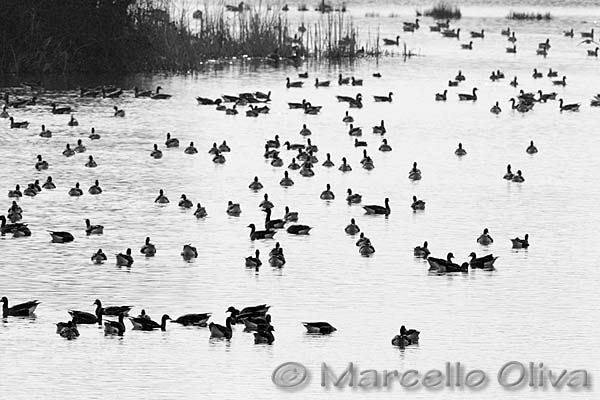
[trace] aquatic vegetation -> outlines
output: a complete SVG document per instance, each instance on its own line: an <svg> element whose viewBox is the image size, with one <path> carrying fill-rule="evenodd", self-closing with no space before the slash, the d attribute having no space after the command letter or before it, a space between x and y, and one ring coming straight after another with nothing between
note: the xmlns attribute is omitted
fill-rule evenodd
<svg viewBox="0 0 600 400"><path fill-rule="evenodd" d="M548 21L552 19L552 15L548 12L544 13L545 14L533 12L519 12L511 11L506 18L516 20L544 20Z"/></svg>
<svg viewBox="0 0 600 400"><path fill-rule="evenodd" d="M460 19L462 15L459 7L453 5L448 2L444 1L440 1L431 8L424 11L422 15L427 16L437 19Z"/></svg>

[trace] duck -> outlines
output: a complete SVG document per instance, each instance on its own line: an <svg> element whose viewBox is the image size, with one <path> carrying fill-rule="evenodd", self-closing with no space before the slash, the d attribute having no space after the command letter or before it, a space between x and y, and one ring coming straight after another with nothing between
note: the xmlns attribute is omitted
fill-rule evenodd
<svg viewBox="0 0 600 400"><path fill-rule="evenodd" d="M306 124L303 124L302 128L299 133L303 136L308 136L312 134L312 132L307 128Z"/></svg>
<svg viewBox="0 0 600 400"><path fill-rule="evenodd" d="M377 102L392 102L392 100L393 92L389 92L387 96L379 96L375 95L373 96L376 103Z"/></svg>
<svg viewBox="0 0 600 400"><path fill-rule="evenodd" d="M428 248L428 243L429 242L425 241L422 246L417 246L415 247L413 252L415 257L426 258L429 256L430 252Z"/></svg>
<svg viewBox="0 0 600 400"><path fill-rule="evenodd" d="M99 180L95 180L94 184L88 189L88 193L92 195L97 195L102 193L103 191L99 184Z"/></svg>
<svg viewBox="0 0 600 400"><path fill-rule="evenodd" d="M228 215L235 216L239 216L241 213L241 208L239 203L233 203L232 201L228 201L228 204L226 212Z"/></svg>
<svg viewBox="0 0 600 400"><path fill-rule="evenodd" d="M15 305L11 307L8 306L9 302L7 297L1 297L0 301L2 304L2 317L5 318L9 316L33 316L37 307L42 302L35 300Z"/></svg>
<svg viewBox="0 0 600 400"><path fill-rule="evenodd" d="M357 204L361 203L362 199L362 197L361 195L357 193L353 193L352 189L348 188L347 190L347 194L346 201L350 204Z"/></svg>
<svg viewBox="0 0 600 400"><path fill-rule="evenodd" d="M565 104L564 103L563 98L559 99L559 107L561 112L564 111L579 111L580 105L579 103Z"/></svg>
<svg viewBox="0 0 600 400"><path fill-rule="evenodd" d="M153 257L156 253L156 249L155 245L150 242L150 237L146 237L144 245L140 248L140 253L145 255L147 257Z"/></svg>
<svg viewBox="0 0 600 400"><path fill-rule="evenodd" d="M92 168L98 167L97 166L97 164L95 160L94 160L92 155L90 155L87 162L86 161L85 167Z"/></svg>
<svg viewBox="0 0 600 400"><path fill-rule="evenodd" d="M171 323L175 323L180 324L184 326L193 326L206 327L208 319L211 317L212 313L192 313L186 314L181 316L174 320L171 320Z"/></svg>
<svg viewBox="0 0 600 400"><path fill-rule="evenodd" d="M123 336L126 330L124 323L124 315L122 312L118 317L118 321L104 321L104 332L105 336L115 335L119 336Z"/></svg>
<svg viewBox="0 0 600 400"><path fill-rule="evenodd" d="M330 85L330 81L319 81L319 79L317 78L315 78L315 84L314 86L318 88L319 87L329 87Z"/></svg>
<svg viewBox="0 0 600 400"><path fill-rule="evenodd" d="M52 190L56 188L56 186L53 181L51 176L48 176L45 182L42 186L42 188L48 190Z"/></svg>
<svg viewBox="0 0 600 400"><path fill-rule="evenodd" d="M346 110L345 115L342 120L342 122L346 123L350 123L354 122L354 118L351 115L350 116L348 110L347 112Z"/></svg>
<svg viewBox="0 0 600 400"><path fill-rule="evenodd" d="M495 257L491 254L478 258L477 257L475 252L471 252L468 256L472 258L469 263L470 267L475 269L494 270L494 266L493 266L495 262L498 257Z"/></svg>
<svg viewBox="0 0 600 400"><path fill-rule="evenodd" d="M184 153L190 155L198 153L198 150L195 148L193 140L189 145L184 151Z"/></svg>
<svg viewBox="0 0 600 400"><path fill-rule="evenodd" d="M517 249L528 248L529 244L528 240L529 236L528 234L525 234L524 239L520 239L519 237L513 238L515 239L510 239L512 243L512 248Z"/></svg>
<svg viewBox="0 0 600 400"><path fill-rule="evenodd" d="M530 141L530 145L527 147L526 152L529 154L534 154L538 152L538 150L536 146L535 146L533 141Z"/></svg>
<svg viewBox="0 0 600 400"><path fill-rule="evenodd" d="M294 185L294 181L290 178L289 177L288 171L285 171L284 173L284 177L281 179L280 184L281 186L285 187L289 187Z"/></svg>
<svg viewBox="0 0 600 400"><path fill-rule="evenodd" d="M459 156L463 156L467 154L466 150L463 147L461 142L460 144L459 142L458 147L455 151L455 155Z"/></svg>
<svg viewBox="0 0 600 400"><path fill-rule="evenodd" d="M435 96L435 100L438 101L446 101L447 99L447 89L446 89L441 93L436 93Z"/></svg>
<svg viewBox="0 0 600 400"><path fill-rule="evenodd" d="M167 133L166 135L166 139L165 144L167 148L170 148L179 147L179 140L176 138L172 138L170 133Z"/></svg>
<svg viewBox="0 0 600 400"><path fill-rule="evenodd" d="M161 324L158 323L148 318L139 317L133 318L129 318L133 326L133 330L152 331L159 328L162 332L166 331L166 322L172 319L166 314L164 314L161 319Z"/></svg>
<svg viewBox="0 0 600 400"><path fill-rule="evenodd" d="M86 227L86 233L87 235L96 234L102 234L103 232L104 227L101 225L91 225L91 223L89 219L85 219Z"/></svg>
<svg viewBox="0 0 600 400"><path fill-rule="evenodd" d="M180 255L182 256L184 260L190 260L198 257L198 253L197 248L193 246L190 244L185 244Z"/></svg>
<svg viewBox="0 0 600 400"><path fill-rule="evenodd" d="M424 210L425 208L425 202L422 200L418 200L416 196L413 196L413 201L411 205L411 208L416 211L417 210Z"/></svg>
<svg viewBox="0 0 600 400"><path fill-rule="evenodd" d="M486 228L482 231L484 232L477 238L477 243L481 244L482 245L489 245L493 243L493 238L489 235L489 231L488 228Z"/></svg>
<svg viewBox="0 0 600 400"><path fill-rule="evenodd" d="M347 165L347 161L345 157L342 158L342 163L338 169L343 172L347 172L352 171L352 167L348 164Z"/></svg>
<svg viewBox="0 0 600 400"><path fill-rule="evenodd" d="M78 121L75 119L74 115L71 115L70 119L67 125L71 127L74 127L79 125Z"/></svg>
<svg viewBox="0 0 600 400"><path fill-rule="evenodd" d="M41 155L37 155L37 161L35 165L35 169L39 171L48 169L49 165L47 161L43 160Z"/></svg>
<svg viewBox="0 0 600 400"><path fill-rule="evenodd" d="M162 189L159 190L159 195L155 198L154 202L160 204L165 204L169 203L169 200L165 194L164 196L164 190Z"/></svg>
<svg viewBox="0 0 600 400"><path fill-rule="evenodd" d="M194 213L194 217L195 215L198 219L206 217L208 215L206 209L203 207L202 207L200 203L197 203L197 207Z"/></svg>
<svg viewBox="0 0 600 400"><path fill-rule="evenodd" d="M286 80L286 88L300 88L303 86L304 82L300 81L291 81L289 77L287 77Z"/></svg>
<svg viewBox="0 0 600 400"><path fill-rule="evenodd" d="M369 205L363 206L363 208L366 212L366 214L379 215L388 215L392 212L389 206L389 198L385 198L384 202L385 206L377 205Z"/></svg>
<svg viewBox="0 0 600 400"><path fill-rule="evenodd" d="M18 184L17 183L14 190L9 190L8 193L8 197L11 198L19 198L23 196L23 195L20 189L20 185Z"/></svg>
<svg viewBox="0 0 600 400"><path fill-rule="evenodd" d="M522 175L522 171L520 170L518 170L516 175L514 177L513 175L512 182L514 182L521 183L525 181L524 177Z"/></svg>
<svg viewBox="0 0 600 400"><path fill-rule="evenodd" d="M80 185L78 181L75 185L75 187L70 189L68 193L70 197L71 196L74 197L78 197L83 195L83 191L80 187Z"/></svg>
<svg viewBox="0 0 600 400"><path fill-rule="evenodd" d="M92 140L99 140L101 137L101 135L95 132L95 128L91 128L91 132L89 136L89 139Z"/></svg>
<svg viewBox="0 0 600 400"><path fill-rule="evenodd" d="M209 325L209 330L211 334L209 338L228 339L232 339L232 326L231 328L232 321L232 317L226 317L226 326L219 325L211 322Z"/></svg>
<svg viewBox="0 0 600 400"><path fill-rule="evenodd" d="M327 322L302 322L302 325L307 329L307 333L314 334L330 334L338 330Z"/></svg>
<svg viewBox="0 0 600 400"><path fill-rule="evenodd" d="M162 90L162 87L157 85L156 92L150 95L150 98L154 100L163 100L171 98L172 96L168 94L162 93L159 92Z"/></svg>
<svg viewBox="0 0 600 400"><path fill-rule="evenodd" d="M383 138L382 143L379 147L378 150L382 152L387 152L392 151L392 147L388 144L387 139Z"/></svg>
<svg viewBox="0 0 600 400"><path fill-rule="evenodd" d="M287 233L297 235L308 235L312 227L306 225L302 225L296 224L298 225L292 225L287 228Z"/></svg>
<svg viewBox="0 0 600 400"><path fill-rule="evenodd" d="M256 228L254 224L249 224L247 227L251 229L250 235L250 239L253 241L259 239L257 240L264 239L272 239L273 237L276 233L276 231L270 229L264 230L256 230Z"/></svg>
<svg viewBox="0 0 600 400"><path fill-rule="evenodd" d="M355 220L353 217L350 222L351 223L347 225L344 230L346 234L351 235L355 235L359 233L360 231L360 229L358 225L356 225Z"/></svg>
<svg viewBox="0 0 600 400"><path fill-rule="evenodd" d="M158 149L158 145L154 143L152 152L149 155L155 159L160 159L164 156L163 155L162 151Z"/></svg>
<svg viewBox="0 0 600 400"><path fill-rule="evenodd" d="M122 253L116 254L116 262L118 266L131 266L134 262L134 260L131 254L132 253L131 248L128 248L125 254Z"/></svg>
<svg viewBox="0 0 600 400"><path fill-rule="evenodd" d="M500 114L502 110L501 109L497 100L495 104L495 105L490 108L490 112L494 114Z"/></svg>
<svg viewBox="0 0 600 400"><path fill-rule="evenodd" d="M422 177L421 171L417 168L417 162L414 162L413 165L412 169L409 172L409 179L414 181L416 180L420 180Z"/></svg>
<svg viewBox="0 0 600 400"><path fill-rule="evenodd" d="M296 212L290 211L289 207L287 206L285 206L285 213L283 219L287 222L294 222L298 221L298 212Z"/></svg>
<svg viewBox="0 0 600 400"><path fill-rule="evenodd" d="M476 101L477 99L477 95L476 93L478 89L477 88L473 88L472 90L472 94L468 94L462 93L458 94L459 100L464 101Z"/></svg>
<svg viewBox="0 0 600 400"><path fill-rule="evenodd" d="M503 178L504 179L508 180L512 180L512 179L514 175L511 170L511 166L509 163L507 166L507 171Z"/></svg>
<svg viewBox="0 0 600 400"><path fill-rule="evenodd" d="M74 238L72 234L68 232L62 231L48 231L51 236L53 244L54 243L68 243L74 241Z"/></svg>
<svg viewBox="0 0 600 400"><path fill-rule="evenodd" d="M466 79L467 78L463 75L461 70L459 70L457 75L455 76L455 80L461 82L461 81L465 81Z"/></svg>
<svg viewBox="0 0 600 400"><path fill-rule="evenodd" d="M473 43L471 40L470 42L465 44L461 44L461 48L465 50L472 50L473 48Z"/></svg>
<svg viewBox="0 0 600 400"><path fill-rule="evenodd" d="M182 208L188 209L193 207L193 202L187 198L185 194L182 194L179 201L178 206Z"/></svg>
<svg viewBox="0 0 600 400"><path fill-rule="evenodd" d="M561 80L556 80L552 81L554 86L566 86L566 76L563 76Z"/></svg>
<svg viewBox="0 0 600 400"><path fill-rule="evenodd" d="M262 263L259 257L261 252L257 249L255 252L255 256L249 256L245 258L245 266L249 268L256 268L261 267Z"/></svg>
<svg viewBox="0 0 600 400"><path fill-rule="evenodd" d="M101 250L103 249L98 249L98 251L94 253L91 257L91 260L96 264L101 264L108 259L107 258L106 254Z"/></svg>

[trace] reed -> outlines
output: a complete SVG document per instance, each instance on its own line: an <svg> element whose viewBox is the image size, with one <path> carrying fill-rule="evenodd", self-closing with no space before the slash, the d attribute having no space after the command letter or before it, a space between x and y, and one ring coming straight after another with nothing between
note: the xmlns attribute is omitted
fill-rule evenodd
<svg viewBox="0 0 600 400"><path fill-rule="evenodd" d="M448 2L444 1L440 1L431 8L424 11L422 15L431 17L435 19L460 19L462 15L459 7L455 6Z"/></svg>
<svg viewBox="0 0 600 400"><path fill-rule="evenodd" d="M550 12L543 13L529 12L519 12L511 11L506 18L516 20L536 20L538 21L543 20L548 21L553 18Z"/></svg>

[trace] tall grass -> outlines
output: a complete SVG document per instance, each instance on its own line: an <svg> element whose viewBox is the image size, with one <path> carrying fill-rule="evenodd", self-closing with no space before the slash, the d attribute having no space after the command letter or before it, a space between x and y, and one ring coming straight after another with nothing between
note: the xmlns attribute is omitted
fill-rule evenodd
<svg viewBox="0 0 600 400"><path fill-rule="evenodd" d="M528 12L519 12L511 11L506 18L516 20L547 20L547 21L552 19L552 15L548 12L544 13Z"/></svg>
<svg viewBox="0 0 600 400"><path fill-rule="evenodd" d="M453 5L448 2L444 1L440 1L431 8L424 11L423 15L431 17L435 19L460 19L462 15L459 7Z"/></svg>

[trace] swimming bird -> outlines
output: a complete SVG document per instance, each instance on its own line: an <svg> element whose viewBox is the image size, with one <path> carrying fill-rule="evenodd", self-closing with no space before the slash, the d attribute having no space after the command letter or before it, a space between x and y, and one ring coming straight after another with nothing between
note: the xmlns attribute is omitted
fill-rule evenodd
<svg viewBox="0 0 600 400"><path fill-rule="evenodd" d="M413 196L413 203L411 204L411 208L416 211L417 210L424 210L425 208L425 202L422 200L418 200L416 196Z"/></svg>
<svg viewBox="0 0 600 400"><path fill-rule="evenodd" d="M89 135L89 139L92 140L97 140L101 138L101 137L102 136L95 132L95 128L91 128L91 134Z"/></svg>
<svg viewBox="0 0 600 400"><path fill-rule="evenodd" d="M251 229L250 235L250 239L253 241L259 239L257 240L264 239L272 239L273 237L276 233L276 231L268 229L266 230L256 230L256 228L254 224L249 224L247 227Z"/></svg>
<svg viewBox="0 0 600 400"><path fill-rule="evenodd" d="M587 55L590 56L594 57L598 57L598 53L600 49L600 47L596 47L595 50L587 50Z"/></svg>
<svg viewBox="0 0 600 400"><path fill-rule="evenodd" d="M564 102L562 98L560 100L559 98L559 103L560 111L579 111L580 103L578 103L564 104Z"/></svg>
<svg viewBox="0 0 600 400"><path fill-rule="evenodd" d="M506 39L510 42L513 43L517 41L517 38L515 36L515 32L514 31L510 33L512 34Z"/></svg>
<svg viewBox="0 0 600 400"><path fill-rule="evenodd" d="M347 194L346 201L350 204L357 204L361 203L362 199L362 197L361 195L357 193L353 193L352 189L348 188L347 190Z"/></svg>
<svg viewBox="0 0 600 400"><path fill-rule="evenodd" d="M128 248L125 254L122 253L116 254L116 262L118 266L128 266L128 267L132 265L134 261L132 256L131 253L131 248Z"/></svg>
<svg viewBox="0 0 600 400"><path fill-rule="evenodd" d="M387 139L384 138L382 141L382 144L380 145L378 150L383 152L387 152L392 151L392 149L390 145L388 144Z"/></svg>
<svg viewBox="0 0 600 400"><path fill-rule="evenodd" d="M515 239L510 239L512 243L512 248L518 249L525 248L529 248L529 243L528 241L529 235L527 234L526 233L524 239L520 239L519 237L513 238Z"/></svg>
<svg viewBox="0 0 600 400"><path fill-rule="evenodd" d="M54 103L51 104L52 110L52 114L70 114L72 111L71 107L66 106L62 107L56 107L58 106Z"/></svg>
<svg viewBox="0 0 600 400"><path fill-rule="evenodd" d="M510 53L515 54L517 53L517 49L516 45L511 46L513 47L507 47L506 49L506 53Z"/></svg>
<svg viewBox="0 0 600 400"><path fill-rule="evenodd" d="M350 79L349 77L343 78L342 74L340 73L338 77L338 85L348 85L350 83Z"/></svg>
<svg viewBox="0 0 600 400"><path fill-rule="evenodd" d="M447 29L441 32L444 37L455 38L459 39L460 35L460 28L456 29Z"/></svg>
<svg viewBox="0 0 600 400"><path fill-rule="evenodd" d="M198 150L195 148L193 140L189 145L184 151L185 154L189 154L189 155L198 153Z"/></svg>
<svg viewBox="0 0 600 400"><path fill-rule="evenodd" d="M276 134L272 140L267 140L266 143L266 149L277 148L279 148L281 144L279 139L279 135Z"/></svg>
<svg viewBox="0 0 600 400"><path fill-rule="evenodd" d="M312 132L307 128L306 124L303 124L302 128L299 133L303 136L308 136L312 134Z"/></svg>
<svg viewBox="0 0 600 400"><path fill-rule="evenodd" d="M461 70L459 70L457 75L455 76L455 80L461 82L461 81L465 81L466 79L467 78L463 75Z"/></svg>
<svg viewBox="0 0 600 400"><path fill-rule="evenodd" d="M473 46L473 42L471 40L470 42L465 44L461 44L461 48L465 50L471 50L473 49L472 44Z"/></svg>
<svg viewBox="0 0 600 400"><path fill-rule="evenodd" d="M449 80L448 82L448 86L451 87L457 87L459 83L460 82L456 81Z"/></svg>
<svg viewBox="0 0 600 400"><path fill-rule="evenodd" d="M66 146L65 150L63 150L62 154L67 157L70 157L76 154L74 150L70 147L70 144L66 144Z"/></svg>
<svg viewBox="0 0 600 400"><path fill-rule="evenodd" d="M391 212L391 210L389 206L389 198L385 198L384 202L385 206L377 205L369 205L363 206L363 208L366 212L367 214L384 215L388 216Z"/></svg>
<svg viewBox="0 0 600 400"><path fill-rule="evenodd" d="M556 80L552 81L554 86L566 86L566 76L563 76L561 80Z"/></svg>
<svg viewBox="0 0 600 400"><path fill-rule="evenodd" d="M380 125L373 126L372 129L373 133L376 134L380 134L382 135L386 133L386 129L384 121L385 120L381 120Z"/></svg>
<svg viewBox="0 0 600 400"><path fill-rule="evenodd" d="M532 141L530 141L530 145L527 147L526 152L529 154L534 154L538 152L538 150L534 144L534 142Z"/></svg>
<svg viewBox="0 0 600 400"><path fill-rule="evenodd" d="M57 243L66 243L74 241L74 238L72 234L68 232L62 231L47 231L51 234L52 242Z"/></svg>
<svg viewBox="0 0 600 400"><path fill-rule="evenodd" d="M285 213L283 219L287 222L296 222L298 219L298 212L291 212L288 206L285 206Z"/></svg>
<svg viewBox="0 0 600 400"><path fill-rule="evenodd" d="M564 29L563 34L565 37L569 37L573 38L574 36L574 32L572 28L569 30L565 30Z"/></svg>
<svg viewBox="0 0 600 400"><path fill-rule="evenodd" d="M10 116L7 110L7 106L3 104L2 111L0 114L0 118L9 118Z"/></svg>
<svg viewBox="0 0 600 400"><path fill-rule="evenodd" d="M284 176L280 181L280 185L285 187L289 187L294 185L293 179L289 178L288 170L284 172Z"/></svg>
<svg viewBox="0 0 600 400"><path fill-rule="evenodd" d="M209 324L209 329L211 334L210 337L213 338L219 338L231 339L232 335L232 326L231 328L232 318L227 316L226 321L226 327L218 324L212 323Z"/></svg>
<svg viewBox="0 0 600 400"><path fill-rule="evenodd" d="M10 128L14 129L17 128L27 128L29 124L29 122L27 121L16 122L12 116L10 118L9 116L10 124Z"/></svg>
<svg viewBox="0 0 600 400"><path fill-rule="evenodd" d="M512 181L513 182L521 183L524 182L525 179L524 178L522 175L522 171L520 170L518 170L516 175L513 176Z"/></svg>
<svg viewBox="0 0 600 400"><path fill-rule="evenodd" d="M34 184L28 184L28 186L23 192L24 195L27 196L31 197L36 196L38 192L36 190Z"/></svg>
<svg viewBox="0 0 600 400"><path fill-rule="evenodd" d="M42 129L39 135L41 137L48 138L52 137L52 132L49 130L47 130L45 125L42 125L41 127Z"/></svg>
<svg viewBox="0 0 600 400"><path fill-rule="evenodd" d="M460 265L453 263L451 259L455 257L451 252L447 254L447 259L441 259L432 257L428 257L427 260L430 266L429 270L430 272L445 273L460 272L464 272L468 273L469 263L464 263Z"/></svg>
<svg viewBox="0 0 600 400"><path fill-rule="evenodd" d="M330 81L319 81L319 79L317 78L315 78L315 87L329 87L330 85Z"/></svg>
<svg viewBox="0 0 600 400"><path fill-rule="evenodd" d="M95 263L97 264L101 264L105 261L107 260L107 256L105 254L102 250L103 249L98 249L98 251L91 256L91 260Z"/></svg>
<svg viewBox="0 0 600 400"><path fill-rule="evenodd" d="M124 323L124 315L122 312L118 317L118 321L104 321L104 332L105 336L112 335L123 336L126 330Z"/></svg>
<svg viewBox="0 0 600 400"><path fill-rule="evenodd" d="M48 169L49 165L47 161L43 160L41 155L37 155L37 161L35 165L35 169L39 171Z"/></svg>
<svg viewBox="0 0 600 400"><path fill-rule="evenodd" d="M277 243L275 248L269 253L269 263L272 267L276 268L280 268L284 266L286 262L285 257L283 253L283 250Z"/></svg>
<svg viewBox="0 0 600 400"><path fill-rule="evenodd" d="M169 203L169 199L164 194L163 188L159 190L159 195L155 198L154 202L160 204L165 204Z"/></svg>
<svg viewBox="0 0 600 400"><path fill-rule="evenodd" d="M504 174L503 179L509 180L513 180L512 179L514 175L511 170L511 166L509 163L507 166L507 171L505 175Z"/></svg>
<svg viewBox="0 0 600 400"><path fill-rule="evenodd" d="M91 154L88 158L88 160L85 165L85 167L92 168L98 167L97 166L97 164L95 160L94 160L92 155Z"/></svg>
<svg viewBox="0 0 600 400"><path fill-rule="evenodd" d="M239 216L241 213L241 208L239 203L233 203L232 201L228 201L228 204L226 212L228 215L235 216Z"/></svg>
<svg viewBox="0 0 600 400"><path fill-rule="evenodd" d="M158 149L158 145L156 144L154 144L153 150L150 155L152 157L155 159L159 159L162 158L163 154L161 150Z"/></svg>
<svg viewBox="0 0 600 400"><path fill-rule="evenodd" d="M495 257L491 254L478 258L477 257L475 252L471 252L468 256L472 258L469 263L471 268L478 269L490 270L494 270L494 266L493 266L495 262L498 257Z"/></svg>
<svg viewBox="0 0 600 400"><path fill-rule="evenodd" d="M135 98L142 97L149 97L152 95L152 91L150 90L141 90L136 86L134 86L134 96Z"/></svg>
<svg viewBox="0 0 600 400"><path fill-rule="evenodd" d="M125 117L125 111L121 109L120 109L116 106L114 106L113 109L115 110L113 115L116 117Z"/></svg>
<svg viewBox="0 0 600 400"><path fill-rule="evenodd" d="M419 343L419 337L420 331L413 329L406 329L403 324L400 329L400 334L395 336L392 340L392 345L398 347L403 348L408 345L413 345Z"/></svg>
<svg viewBox="0 0 600 400"><path fill-rule="evenodd" d="M338 169L343 172L347 172L352 171L351 165L347 164L347 161L345 157L342 158L342 163Z"/></svg>
<svg viewBox="0 0 600 400"><path fill-rule="evenodd" d="M133 318L129 318L133 326L133 330L152 331L159 328L162 332L166 331L166 321L172 319L166 314L164 314L161 319L161 323L160 324L148 318L139 317Z"/></svg>
<svg viewBox="0 0 600 400"><path fill-rule="evenodd" d="M89 219L85 219L86 227L86 233L87 235L96 234L102 234L103 232L104 227L101 225L91 225L91 223Z"/></svg>
<svg viewBox="0 0 600 400"><path fill-rule="evenodd" d="M224 156L220 152L216 154L215 154L212 160L213 163L220 164L224 164L226 160Z"/></svg>
<svg viewBox="0 0 600 400"><path fill-rule="evenodd" d="M34 314L37 307L42 302L35 300L15 305L11 307L8 306L9 303L7 297L1 297L0 301L2 304L2 317L5 318L9 316L31 316Z"/></svg>
<svg viewBox="0 0 600 400"><path fill-rule="evenodd" d="M300 81L296 81L292 82L288 76L286 79L286 88L300 88L303 86L304 82Z"/></svg>
<svg viewBox="0 0 600 400"><path fill-rule="evenodd" d="M477 100L477 96L476 92L478 89L473 87L472 94L468 94L462 93L458 94L459 100L464 101L475 101Z"/></svg>
<svg viewBox="0 0 600 400"><path fill-rule="evenodd" d="M428 243L426 240L423 245L424 246L417 246L415 247L413 252L415 257L426 258L429 256L430 252L428 248Z"/></svg>
<svg viewBox="0 0 600 400"><path fill-rule="evenodd" d="M373 96L376 103L377 102L392 102L392 100L393 92L389 92L387 96L379 96L375 95Z"/></svg>
<svg viewBox="0 0 600 400"><path fill-rule="evenodd" d="M383 37L383 41L384 45L391 46L396 45L394 46L398 46L399 44L399 43L400 35L396 36L395 40L384 38Z"/></svg>
<svg viewBox="0 0 600 400"><path fill-rule="evenodd" d="M102 303L100 299L96 299L92 305L96 305L97 309L102 309L102 315L114 316L118 316L121 314L127 316L129 312L133 307L128 305L122 306L113 306L103 307Z"/></svg>
<svg viewBox="0 0 600 400"><path fill-rule="evenodd" d="M197 248L193 246L190 244L185 244L180 255L182 256L184 260L190 260L198 257L198 253Z"/></svg>
<svg viewBox="0 0 600 400"><path fill-rule="evenodd" d="M489 235L489 231L488 228L486 228L482 231L484 232L477 238L477 243L481 244L482 245L489 245L493 243L493 238Z"/></svg>
<svg viewBox="0 0 600 400"><path fill-rule="evenodd" d="M348 133L350 136L362 136L362 128L360 127L354 127L353 124L350 124L349 128Z"/></svg>
<svg viewBox="0 0 600 400"><path fill-rule="evenodd" d="M180 200L178 204L179 207L183 208L188 209L193 207L193 202L187 198L185 194L182 194Z"/></svg>
<svg viewBox="0 0 600 400"><path fill-rule="evenodd" d="M22 197L22 193L20 189L20 185L17 184L14 190L9 190L8 195L9 198L18 198Z"/></svg>
<svg viewBox="0 0 600 400"><path fill-rule="evenodd" d="M509 84L514 87L517 87L519 85L517 79L516 75L511 82L510 80L510 83Z"/></svg>
<svg viewBox="0 0 600 400"><path fill-rule="evenodd" d="M150 237L146 237L144 245L140 248L140 253L145 255L147 257L153 257L156 253L156 249L155 245L150 242Z"/></svg>
<svg viewBox="0 0 600 400"><path fill-rule="evenodd" d="M331 188L330 184L327 184L326 186L326 190L323 191L320 195L320 199L323 200L333 200L335 199L335 195L334 194L331 190Z"/></svg>
<svg viewBox="0 0 600 400"><path fill-rule="evenodd" d="M351 78L351 85L354 86L362 86L363 84L363 79L355 79L355 78L353 75Z"/></svg>
<svg viewBox="0 0 600 400"><path fill-rule="evenodd" d="M162 90L162 87L157 85L156 92L150 95L150 98L154 100L163 100L171 98L172 96L168 94L162 93L159 92Z"/></svg>
<svg viewBox="0 0 600 400"><path fill-rule="evenodd" d="M504 36L510 36L511 31L509 26L507 29L502 29L501 31L501 35Z"/></svg>
<svg viewBox="0 0 600 400"><path fill-rule="evenodd" d="M254 331L254 343L257 344L272 344L274 340L274 336L271 332L275 329L270 325L265 327L259 325L259 327L255 333Z"/></svg>
<svg viewBox="0 0 600 400"><path fill-rule="evenodd" d="M351 115L350 116L348 110L347 112L346 110L345 115L342 120L343 122L348 123L354 122L354 118Z"/></svg>
<svg viewBox="0 0 600 400"><path fill-rule="evenodd" d="M227 140L223 140L222 144L220 146L219 144L218 150L221 152L230 152L231 150L226 141Z"/></svg>
<svg viewBox="0 0 600 400"><path fill-rule="evenodd" d="M194 213L194 216L199 219L207 216L207 212L205 208L200 205L202 204L198 203L197 202L197 207Z"/></svg>
<svg viewBox="0 0 600 400"><path fill-rule="evenodd" d="M60 322L56 324L57 328L57 333L62 337L68 339L66 340L71 340L75 339L80 336L80 334L76 326L77 318L75 315L70 322L69 320L67 323Z"/></svg>
<svg viewBox="0 0 600 400"><path fill-rule="evenodd" d="M484 38L484 29L482 29L481 32L473 31L470 32L472 38Z"/></svg>
<svg viewBox="0 0 600 400"><path fill-rule="evenodd" d="M275 229L280 229L284 228L286 221L285 219L279 219L271 220L271 209L264 209L266 210L262 210L266 213L265 222L265 227L267 231L271 231Z"/></svg>
<svg viewBox="0 0 600 400"><path fill-rule="evenodd" d="M264 199L259 205L260 208L264 209L273 208L274 206L272 202L268 200L268 195L266 192L263 197Z"/></svg>
<svg viewBox="0 0 600 400"><path fill-rule="evenodd" d="M257 249L255 252L255 256L249 256L245 258L245 266L249 268L256 268L261 267L262 263L259 256L260 256L260 251Z"/></svg>
<svg viewBox="0 0 600 400"><path fill-rule="evenodd" d="M211 317L212 313L192 313L186 314L181 316L174 320L171 320L171 323L176 323L180 324L184 326L193 326L206 327L208 319Z"/></svg>
<svg viewBox="0 0 600 400"><path fill-rule="evenodd" d="M419 180L423 177L422 176L420 169L417 168L417 162L415 162L414 161L413 166L409 172L409 174L408 176L410 180Z"/></svg>
<svg viewBox="0 0 600 400"><path fill-rule="evenodd" d="M310 230L313 228L311 227L306 225L302 225L296 224L298 225L291 225L286 229L287 233L297 235L308 235Z"/></svg>
<svg viewBox="0 0 600 400"><path fill-rule="evenodd" d="M447 91L446 89L442 92L444 93L436 93L435 98L436 101L446 101L447 99Z"/></svg>
<svg viewBox="0 0 600 400"><path fill-rule="evenodd" d="M588 32L580 32L581 37L584 38L594 38L594 30L593 28Z"/></svg>
<svg viewBox="0 0 600 400"><path fill-rule="evenodd" d="M170 133L167 133L166 135L166 139L165 144L167 148L179 147L179 140L176 138L172 138Z"/></svg>
<svg viewBox="0 0 600 400"><path fill-rule="evenodd" d="M455 155L459 156L463 156L467 154L466 150L462 147L462 143L460 143L459 142L458 147L455 151Z"/></svg>
<svg viewBox="0 0 600 400"><path fill-rule="evenodd" d="M361 231L360 230L359 226L355 223L355 219L353 217L350 222L351 223L347 225L344 230L346 234L351 235L355 235L359 233Z"/></svg>
<svg viewBox="0 0 600 400"><path fill-rule="evenodd" d="M94 184L88 189L88 193L92 195L97 195L102 193L103 191L101 187L99 185L99 181L97 180L95 180ZM76 184L76 188L78 188L78 184ZM82 191L81 194L83 194Z"/></svg>
<svg viewBox="0 0 600 400"><path fill-rule="evenodd" d="M263 187L262 183L260 183L257 176L255 176L253 181L249 186L250 189L256 191L257 191L263 188Z"/></svg>
<svg viewBox="0 0 600 400"><path fill-rule="evenodd" d="M307 329L307 333L316 334L330 334L338 330L327 322L302 322L302 325Z"/></svg>

